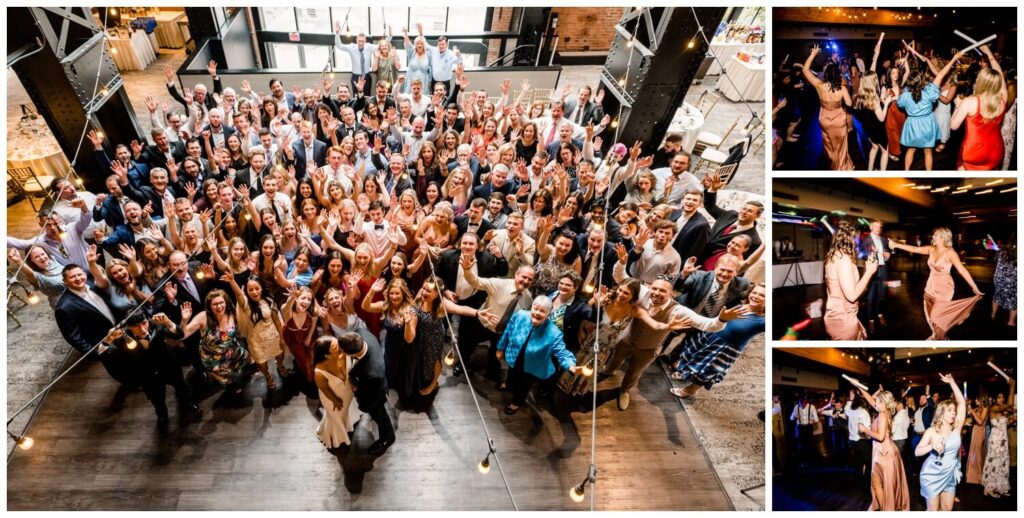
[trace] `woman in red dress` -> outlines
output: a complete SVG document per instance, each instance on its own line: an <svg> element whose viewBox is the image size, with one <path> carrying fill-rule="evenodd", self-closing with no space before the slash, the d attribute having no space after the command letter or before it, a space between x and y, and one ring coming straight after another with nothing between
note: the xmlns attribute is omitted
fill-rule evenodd
<svg viewBox="0 0 1024 518"><path fill-rule="evenodd" d="M901 154L900 137L908 115L894 102L889 105L885 120L885 125L888 142L887 149L891 159L896 160ZM906 65L906 57L897 61L895 66L889 70L889 79L888 92L889 96L895 99L899 96L901 86L906 82L907 74L901 72L900 65Z"/></svg>
<svg viewBox="0 0 1024 518"><path fill-rule="evenodd" d="M303 286L292 290L283 307L284 330L283 339L294 358L293 367L301 373L309 384L314 382L314 375L311 350L312 344L317 337L316 328L317 319L314 304L313 294L309 287Z"/></svg>
<svg viewBox="0 0 1024 518"><path fill-rule="evenodd" d="M1004 147L1001 132L1002 123L1006 109L1007 85L999 64L986 45L980 48L988 57L991 67L980 71L975 82L974 95L959 102L951 121L951 128L956 131L966 120L966 132L960 153L958 166L959 170L1000 170L1003 161Z"/></svg>

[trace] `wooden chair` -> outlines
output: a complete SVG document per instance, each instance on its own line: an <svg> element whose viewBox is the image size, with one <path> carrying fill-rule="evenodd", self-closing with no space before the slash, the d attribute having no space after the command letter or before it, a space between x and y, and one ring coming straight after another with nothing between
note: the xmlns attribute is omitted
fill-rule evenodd
<svg viewBox="0 0 1024 518"><path fill-rule="evenodd" d="M692 153L698 156L702 154L705 149L719 149L722 144L727 140L738 123L741 117L737 117L724 134L720 136L707 131L703 131L699 133L696 139Z"/></svg>
<svg viewBox="0 0 1024 518"><path fill-rule="evenodd" d="M736 172L738 168L738 164L734 164L726 165L716 168L715 173L717 175L728 185L734 177Z"/></svg>
<svg viewBox="0 0 1024 518"><path fill-rule="evenodd" d="M16 313L32 303L28 301L34 296L29 289L20 281L11 282L8 290L7 313L10 318L16 323L19 329L22 325L16 315ZM15 288L20 288L24 295L19 295ZM20 304L14 304L12 299L16 299ZM40 295L35 293L37 303Z"/></svg>
<svg viewBox="0 0 1024 518"><path fill-rule="evenodd" d="M720 100L721 96L710 92L709 90L705 90L699 97L696 104L696 107L705 119L708 117L714 107Z"/></svg>
<svg viewBox="0 0 1024 518"><path fill-rule="evenodd" d="M532 98L531 103L537 101L550 102L550 99L553 93L553 89L534 89Z"/></svg>
<svg viewBox="0 0 1024 518"><path fill-rule="evenodd" d="M49 198L48 186L54 180L54 176L37 176L31 168L12 168L8 170L8 185L16 192L25 196L29 201L34 211L39 212L33 199L34 197Z"/></svg>
<svg viewBox="0 0 1024 518"><path fill-rule="evenodd" d="M745 157L751 147L752 137L748 135L737 140L729 149L727 153L715 148L707 148L701 153L700 159L693 171L699 171L704 165L717 168L732 165L738 165L741 160Z"/></svg>

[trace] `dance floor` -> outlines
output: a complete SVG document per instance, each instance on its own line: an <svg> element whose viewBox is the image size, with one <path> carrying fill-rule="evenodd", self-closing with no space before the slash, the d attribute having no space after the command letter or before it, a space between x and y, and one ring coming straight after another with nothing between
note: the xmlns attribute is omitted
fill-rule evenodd
<svg viewBox="0 0 1024 518"><path fill-rule="evenodd" d="M884 313L888 325L884 328L879 326L874 335L869 335L870 340L924 340L930 335L930 329L923 313L923 296L927 275L927 267L924 262L901 258L895 264L890 274L890 280L900 280L903 284L898 288L889 288L884 305ZM1016 328L1006 326L1007 313L1001 310L994 324L990 317L993 287L992 280L994 264L968 264L967 267L981 291L987 294L975 306L969 319L949 332L949 340L1015 340L1017 336ZM773 329L776 340L784 335L788 327L806 318L799 308L814 300L826 298L825 285L819 284L774 289L772 293L773 307L793 309L773 312ZM816 340L828 340L822 318L817 318L799 334L801 339ZM971 295L971 291L959 276L954 275L956 290L953 298L963 298ZM867 327L866 301L862 298L860 320Z"/></svg>
<svg viewBox="0 0 1024 518"><path fill-rule="evenodd" d="M819 468L802 470L799 474L781 475L773 478L773 494L772 507L774 511L806 511L817 510L840 511L863 511L869 508L871 501L870 490L854 482L852 469ZM1010 467L1011 496L997 499L984 496L982 486L963 482L958 485L956 495L960 501L954 504L953 511L1016 511L1016 467ZM912 511L926 511L926 504L921 494L917 475L908 474L907 479Z"/></svg>
<svg viewBox="0 0 1024 518"><path fill-rule="evenodd" d="M783 170L830 170L829 158L824 152L818 115L820 106L817 96L812 90L801 96L801 105L802 119L795 132L801 136L798 142L786 142L780 152L781 163L776 169ZM868 153L871 147L859 121L854 117L854 129L848 140L849 153L856 170L867 170ZM952 132L943 152L933 152L933 170L939 171L943 170L948 171L956 170L959 151L964 134L962 130ZM918 150L915 154L911 170L924 170L924 153ZM890 160L886 170L892 171L904 171L903 155L895 162ZM1010 169L1015 169L1016 158L1014 154ZM876 171L880 166L880 155L875 162ZM786 128L779 128L782 132Z"/></svg>
<svg viewBox="0 0 1024 518"><path fill-rule="evenodd" d="M386 454L377 458L364 453L376 434L367 415L357 426L352 447L330 454L316 438L316 401L287 388L267 401L263 379L255 378L239 403L226 405L221 392L210 393L202 402L203 421L183 428L177 424L170 394L172 425L169 437L158 436L152 407L141 392L117 394L117 385L99 364L86 361L51 391L26 433L36 440L32 450L15 449L8 462L8 510L512 510L512 506L493 459L490 474L481 475L476 468L488 449L478 414L463 379L442 378L442 388L430 412L393 411L398 440ZM730 510L731 504L676 398L667 393L670 385L661 368L649 368L628 411L618 411L612 398L618 375L599 384L599 398L605 402L597 411L597 510ZM575 504L567 497L570 489L584 478L590 461L591 411L557 395L553 404L546 399L510 417L501 412L509 395L496 392L491 382L475 377L480 403L512 492L521 510L588 510L590 489L585 503Z"/></svg>

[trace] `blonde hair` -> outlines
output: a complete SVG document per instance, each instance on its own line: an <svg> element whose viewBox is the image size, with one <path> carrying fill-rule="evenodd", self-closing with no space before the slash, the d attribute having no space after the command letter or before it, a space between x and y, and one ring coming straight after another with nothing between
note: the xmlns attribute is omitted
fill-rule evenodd
<svg viewBox="0 0 1024 518"><path fill-rule="evenodd" d="M999 116L1002 111L1003 100L1001 95L1003 84L1003 77L997 72L991 69L982 69L976 78L974 92L979 101L979 112L985 121L989 121Z"/></svg>
<svg viewBox="0 0 1024 518"><path fill-rule="evenodd" d="M950 229L946 227L939 227L934 230L933 235L937 235L942 242L944 246L951 248L953 246L952 241L952 233Z"/></svg>
<svg viewBox="0 0 1024 518"><path fill-rule="evenodd" d="M859 88L854 99L854 108L874 110L879 107L878 84L878 78L876 73L872 71L864 74L861 78L859 84Z"/></svg>
<svg viewBox="0 0 1024 518"><path fill-rule="evenodd" d="M890 391L879 391L874 396L877 402L881 404L884 407L891 417L896 414L896 399Z"/></svg>
<svg viewBox="0 0 1024 518"><path fill-rule="evenodd" d="M951 399L947 399L938 403L935 408L931 425L931 428L941 435L943 433L945 426L943 417L948 407L956 408L956 403ZM956 422L949 424L949 430L951 432Z"/></svg>

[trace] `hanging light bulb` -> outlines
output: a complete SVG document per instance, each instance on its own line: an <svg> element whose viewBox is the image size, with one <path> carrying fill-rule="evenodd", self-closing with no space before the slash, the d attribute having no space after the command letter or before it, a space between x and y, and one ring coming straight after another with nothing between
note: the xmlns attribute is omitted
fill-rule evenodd
<svg viewBox="0 0 1024 518"><path fill-rule="evenodd" d="M116 55L118 53L118 49L115 47L111 46L109 49L109 50L112 55Z"/></svg>
<svg viewBox="0 0 1024 518"><path fill-rule="evenodd" d="M62 240L66 239L67 235L67 232L62 229L58 234L59 239Z"/></svg>
<svg viewBox="0 0 1024 518"><path fill-rule="evenodd" d="M489 464L490 452L478 465L478 470L480 473L485 475L489 473L490 469L490 462Z"/></svg>
<svg viewBox="0 0 1024 518"><path fill-rule="evenodd" d="M412 228L414 231L418 229L418 224L414 222L412 225Z"/></svg>
<svg viewBox="0 0 1024 518"><path fill-rule="evenodd" d="M110 8L109 9L109 14L112 16L118 16L118 10L116 7L112 7Z"/></svg>
<svg viewBox="0 0 1024 518"><path fill-rule="evenodd" d="M28 303L32 305L33 305L37 304L40 300L40 298L36 292L30 292L27 298Z"/></svg>
<svg viewBox="0 0 1024 518"><path fill-rule="evenodd" d="M626 79L627 78L623 77L618 80L618 84L620 87L624 87L626 83Z"/></svg>
<svg viewBox="0 0 1024 518"><path fill-rule="evenodd" d="M95 134L97 138L102 139L104 138L104 132L103 134L102 130L96 130Z"/></svg>
<svg viewBox="0 0 1024 518"><path fill-rule="evenodd" d="M452 348L445 357L444 362L447 366L453 366L456 360L456 356L454 348Z"/></svg>
<svg viewBox="0 0 1024 518"><path fill-rule="evenodd" d="M9 437L15 441L17 446L22 449L27 450L31 449L34 445L34 439L28 436L21 436L13 434L10 432L8 432Z"/></svg>
<svg viewBox="0 0 1024 518"><path fill-rule="evenodd" d="M100 89L99 94L101 97L105 97L109 92L108 90L105 86Z"/></svg>
<svg viewBox="0 0 1024 518"><path fill-rule="evenodd" d="M569 495L572 501L576 503L580 503L584 501L585 495L585 488L586 480L571 489Z"/></svg>
<svg viewBox="0 0 1024 518"><path fill-rule="evenodd" d="M243 213L243 216L245 220L250 220L251 218L251 214L247 211Z"/></svg>
<svg viewBox="0 0 1024 518"><path fill-rule="evenodd" d="M584 288L584 292L588 295L593 293L594 291L594 287L593 285L588 283Z"/></svg>
<svg viewBox="0 0 1024 518"><path fill-rule="evenodd" d="M693 49L695 45L695 43L693 39L692 39L688 41L687 45L687 49Z"/></svg>
<svg viewBox="0 0 1024 518"><path fill-rule="evenodd" d="M204 271L200 270L196 272L196 278L199 280L203 280L205 277Z"/></svg>
<svg viewBox="0 0 1024 518"><path fill-rule="evenodd" d="M352 36L352 32L347 22L346 21L345 33L346 37L350 37Z"/></svg>
<svg viewBox="0 0 1024 518"><path fill-rule="evenodd" d="M626 45L627 48L631 48L633 45L633 39L631 36L631 38L627 40Z"/></svg>
<svg viewBox="0 0 1024 518"><path fill-rule="evenodd" d="M334 68L331 68L328 75L329 75L329 77L332 81L335 77L335 73L333 69Z"/></svg>
<svg viewBox="0 0 1024 518"><path fill-rule="evenodd" d="M83 180L80 178L76 178L75 181L76 186L81 187L84 185Z"/></svg>
<svg viewBox="0 0 1024 518"><path fill-rule="evenodd" d="M594 371L592 367L588 365L584 365L581 369L584 377L590 377L593 375Z"/></svg>
<svg viewBox="0 0 1024 518"><path fill-rule="evenodd" d="M616 118L617 119L613 119L610 124L612 128L616 128L618 125L618 119Z"/></svg>
<svg viewBox="0 0 1024 518"><path fill-rule="evenodd" d="M130 336L126 336L127 339L126 344L126 348L129 350L133 350L137 347L138 343L131 337Z"/></svg>

